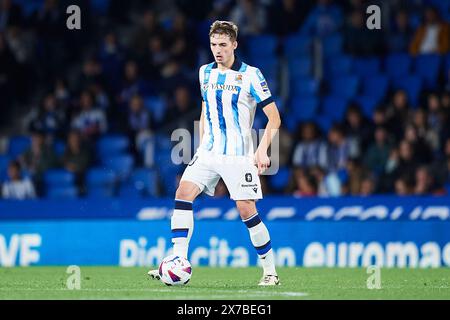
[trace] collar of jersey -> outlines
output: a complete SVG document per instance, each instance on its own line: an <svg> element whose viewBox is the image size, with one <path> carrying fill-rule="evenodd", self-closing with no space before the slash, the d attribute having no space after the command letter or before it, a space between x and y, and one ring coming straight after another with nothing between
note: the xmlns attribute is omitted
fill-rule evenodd
<svg viewBox="0 0 450 320"><path fill-rule="evenodd" d="M239 71L242 65L242 63L240 59L235 55L235 59L233 65L231 66L231 70L235 71ZM217 68L217 64L218 63L214 62L212 68L213 69Z"/></svg>

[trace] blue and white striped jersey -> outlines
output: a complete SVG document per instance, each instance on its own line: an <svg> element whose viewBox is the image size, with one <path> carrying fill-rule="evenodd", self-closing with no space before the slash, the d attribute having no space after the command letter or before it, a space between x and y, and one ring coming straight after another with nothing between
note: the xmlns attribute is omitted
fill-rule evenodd
<svg viewBox="0 0 450 320"><path fill-rule="evenodd" d="M254 151L251 133L255 112L257 107L263 108L274 100L264 77L258 68L245 64L236 57L232 68L222 72L217 67L216 62L201 66L199 74L202 98L205 103L204 114L204 134L199 148L218 154L245 156L253 156Z"/></svg>

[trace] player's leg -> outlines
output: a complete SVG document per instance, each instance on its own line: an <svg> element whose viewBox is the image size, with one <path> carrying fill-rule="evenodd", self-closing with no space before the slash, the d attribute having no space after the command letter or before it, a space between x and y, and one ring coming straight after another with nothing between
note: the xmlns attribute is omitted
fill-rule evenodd
<svg viewBox="0 0 450 320"><path fill-rule="evenodd" d="M200 188L194 183L190 181L181 181L175 196L175 206L171 220L171 225L173 249L173 254L187 258L188 248L193 231L194 225L192 204L194 200L201 192Z"/></svg>
<svg viewBox="0 0 450 320"><path fill-rule="evenodd" d="M173 214L171 218L171 225L173 249L174 254L187 258L189 243L193 232L194 226L192 204L196 197L203 191L210 195L214 194L215 187L220 177L215 171L210 169L208 157L195 155L193 159L186 168L181 179L180 183L175 195L175 206ZM159 279L160 277L158 270L151 270L147 273L154 279Z"/></svg>
<svg viewBox="0 0 450 320"><path fill-rule="evenodd" d="M237 200L236 205L242 220L248 228L251 240L252 243L256 250L262 265L264 271L264 275L259 284L262 285L278 285L279 281L275 266L274 258L269 231L261 219L256 208L255 200Z"/></svg>

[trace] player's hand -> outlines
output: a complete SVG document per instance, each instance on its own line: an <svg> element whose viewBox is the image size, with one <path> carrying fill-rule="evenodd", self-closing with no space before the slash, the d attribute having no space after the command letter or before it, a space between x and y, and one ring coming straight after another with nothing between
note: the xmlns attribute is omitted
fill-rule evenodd
<svg viewBox="0 0 450 320"><path fill-rule="evenodd" d="M255 154L254 158L255 160L255 164L258 168L258 175L261 175L270 165L270 159L267 154L266 152L257 151Z"/></svg>

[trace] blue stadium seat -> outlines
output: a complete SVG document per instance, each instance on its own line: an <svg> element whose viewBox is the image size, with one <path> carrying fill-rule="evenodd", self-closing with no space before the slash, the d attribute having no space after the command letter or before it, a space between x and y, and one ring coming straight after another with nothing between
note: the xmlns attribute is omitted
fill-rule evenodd
<svg viewBox="0 0 450 320"><path fill-rule="evenodd" d="M322 101L322 111L321 115L324 115L335 121L342 121L343 118L347 107L347 102L348 102L345 98L337 96L326 96Z"/></svg>
<svg viewBox="0 0 450 320"><path fill-rule="evenodd" d="M166 103L163 98L162 98L158 96L145 96L147 97L143 97L144 105L151 113L157 123L159 123L162 121L165 114L166 108Z"/></svg>
<svg viewBox="0 0 450 320"><path fill-rule="evenodd" d="M136 192L137 191L145 196L158 196L158 187L157 171L155 170L143 168L135 169L132 174L130 179L131 184Z"/></svg>
<svg viewBox="0 0 450 320"><path fill-rule="evenodd" d="M284 53L286 57L290 60L302 56L308 55L311 53L312 45L312 40L309 36L295 35L291 35L285 38L284 45Z"/></svg>
<svg viewBox="0 0 450 320"><path fill-rule="evenodd" d="M317 113L319 104L318 98L313 97L307 98L293 96L291 106L292 116L298 120L301 121L313 120Z"/></svg>
<svg viewBox="0 0 450 320"><path fill-rule="evenodd" d="M325 37L322 42L323 52L324 57L329 57L339 55L343 52L343 39L342 35L338 34L336 34Z"/></svg>
<svg viewBox="0 0 450 320"><path fill-rule="evenodd" d="M273 189L279 192L283 191L287 186L289 182L291 174L289 167L280 167L276 175L271 175L269 178L269 183L272 189Z"/></svg>
<svg viewBox="0 0 450 320"><path fill-rule="evenodd" d="M326 77L333 77L347 75L351 74L353 69L353 59L349 56L344 55L341 55L337 56L331 57L326 60L325 68L325 73Z"/></svg>
<svg viewBox="0 0 450 320"><path fill-rule="evenodd" d="M294 81L293 82L293 88L291 89L292 93L298 96L305 97L311 97L316 96L319 90L319 81L315 79L311 78L307 77L309 78L299 78Z"/></svg>
<svg viewBox="0 0 450 320"><path fill-rule="evenodd" d="M163 189L163 191L166 196L174 196L176 189L178 185L177 180L177 175L180 174L180 170L182 170L182 166L169 165L169 166L160 167L159 169L160 171L160 175L165 178L164 179L163 178L161 182Z"/></svg>
<svg viewBox="0 0 450 320"><path fill-rule="evenodd" d="M402 76L406 76L410 73L412 62L412 58L408 54L404 53L395 53L387 56L385 60L385 71L390 78L397 78Z"/></svg>
<svg viewBox="0 0 450 320"><path fill-rule="evenodd" d="M274 57L257 57L252 60L252 65L258 68L262 73L266 79L275 79L277 78L278 66L278 60ZM270 89L272 90L271 86Z"/></svg>
<svg viewBox="0 0 450 320"><path fill-rule="evenodd" d="M66 147L66 143L60 140L56 140L53 146L53 149L57 156L62 156L64 154Z"/></svg>
<svg viewBox="0 0 450 320"><path fill-rule="evenodd" d="M380 73L380 67L381 63L379 58L375 57L371 57L369 58L355 58L353 62L353 69L354 73L360 77L367 77L377 75Z"/></svg>
<svg viewBox="0 0 450 320"><path fill-rule="evenodd" d="M47 198L55 200L65 200L76 199L78 196L78 191L76 187L74 186L66 186L62 187L51 187L47 189L46 196Z"/></svg>
<svg viewBox="0 0 450 320"><path fill-rule="evenodd" d="M0 183L6 179L7 177L7 170L9 163L12 160L6 155L0 155Z"/></svg>
<svg viewBox="0 0 450 320"><path fill-rule="evenodd" d="M92 9L94 15L105 15L108 13L108 9L110 4L110 0L91 0L90 3L90 5Z"/></svg>
<svg viewBox="0 0 450 320"><path fill-rule="evenodd" d="M286 112L281 115L282 117L282 126L288 130L289 132L293 133L296 131L299 124L299 122L297 118L293 116L293 113L295 112Z"/></svg>
<svg viewBox="0 0 450 320"><path fill-rule="evenodd" d="M292 81L298 78L300 78L312 76L312 71L313 67L311 58L307 56L299 56L301 57L294 58L288 61L288 64L290 81Z"/></svg>
<svg viewBox="0 0 450 320"><path fill-rule="evenodd" d="M323 133L325 135L327 134L333 124L333 119L330 117L326 115L321 115L315 118L315 122Z"/></svg>
<svg viewBox="0 0 450 320"><path fill-rule="evenodd" d="M374 75L376 76L371 76L363 79L362 84L362 95L374 97L378 99L381 99L385 97L388 91L389 87L389 80L387 76L383 75Z"/></svg>
<svg viewBox="0 0 450 320"><path fill-rule="evenodd" d="M86 182L88 197L103 197L101 198L114 196L115 188L117 177L114 171L107 169L98 167L96 168L92 168L87 172L86 177Z"/></svg>
<svg viewBox="0 0 450 320"><path fill-rule="evenodd" d="M332 79L330 83L331 95L342 97L348 99L355 97L359 89L359 77L350 75L348 76L343 76Z"/></svg>
<svg viewBox="0 0 450 320"><path fill-rule="evenodd" d="M371 96L366 96L362 95L355 98L355 102L357 102L361 107L363 114L364 115L368 118L372 119L373 113L379 102L375 97Z"/></svg>
<svg viewBox="0 0 450 320"><path fill-rule="evenodd" d="M120 180L124 180L128 178L130 175L133 169L134 163L134 159L131 155L125 154L122 155L112 156L108 158L102 160L103 165L107 168L113 170L117 175Z"/></svg>
<svg viewBox="0 0 450 320"><path fill-rule="evenodd" d="M52 170L47 170L44 174L44 181L47 187L68 187L73 186L75 179L74 175L73 173L63 169L50 169Z"/></svg>
<svg viewBox="0 0 450 320"><path fill-rule="evenodd" d="M428 54L426 55L420 55L415 58L414 63L414 68L415 74L419 75L423 79L425 88L430 89L436 89L440 69L441 61L441 57L437 54Z"/></svg>
<svg viewBox="0 0 450 320"><path fill-rule="evenodd" d="M414 107L418 107L419 98L422 88L422 84L423 84L422 80L419 76L415 75L411 75L409 76L397 78L393 80L393 89L402 89L406 91L410 104Z"/></svg>
<svg viewBox="0 0 450 320"><path fill-rule="evenodd" d="M119 155L123 153L128 151L129 145L129 141L127 136L115 134L116 135L107 135L103 136L98 140L97 145L97 152L101 158L105 158L110 156Z"/></svg>
<svg viewBox="0 0 450 320"><path fill-rule="evenodd" d="M31 138L27 136L14 136L9 139L9 140L7 152L8 154L11 158L15 158L27 150L31 145Z"/></svg>
<svg viewBox="0 0 450 320"><path fill-rule="evenodd" d="M260 35L256 36L252 36L247 39L246 46L248 55L252 59L255 57L271 57L275 56L276 46L277 48L278 41L277 37L270 35Z"/></svg>

